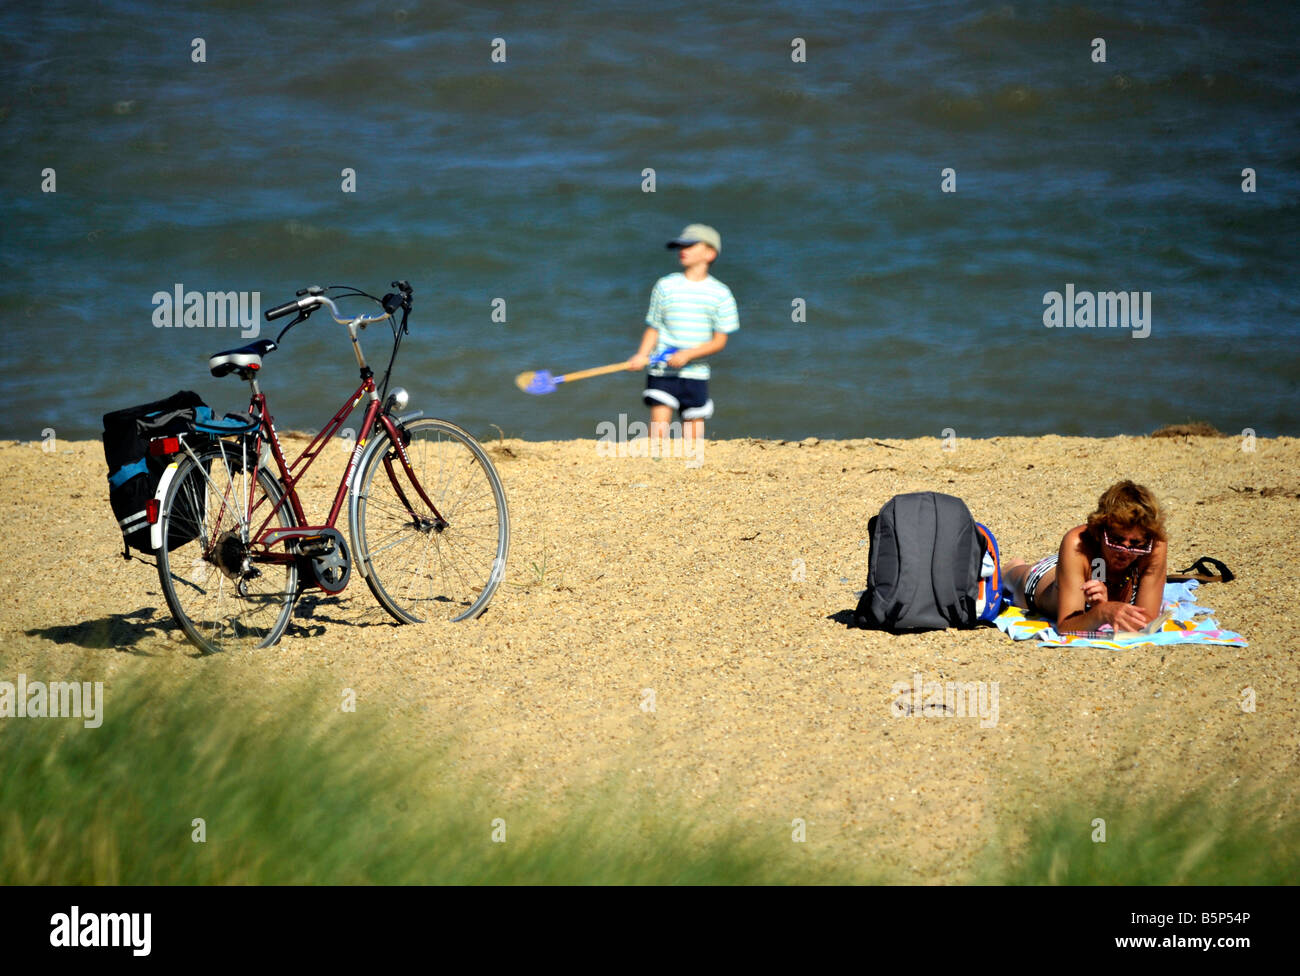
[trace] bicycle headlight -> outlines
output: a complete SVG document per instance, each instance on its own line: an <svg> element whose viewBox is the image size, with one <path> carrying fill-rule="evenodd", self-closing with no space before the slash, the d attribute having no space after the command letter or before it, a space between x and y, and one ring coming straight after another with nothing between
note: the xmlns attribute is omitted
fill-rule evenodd
<svg viewBox="0 0 1300 976"><path fill-rule="evenodd" d="M405 388L399 387L395 387L390 392L387 397L385 409L388 413L404 411L409 403L409 395Z"/></svg>

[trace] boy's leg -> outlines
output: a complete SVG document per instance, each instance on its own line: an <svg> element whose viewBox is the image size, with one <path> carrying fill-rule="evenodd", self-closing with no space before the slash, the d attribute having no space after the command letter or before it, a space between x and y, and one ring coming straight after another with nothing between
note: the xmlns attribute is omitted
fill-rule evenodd
<svg viewBox="0 0 1300 976"><path fill-rule="evenodd" d="M683 420L682 425L683 451L685 457L691 458L695 456L698 449L702 448L704 437L704 419L695 419L693 420Z"/></svg>
<svg viewBox="0 0 1300 976"><path fill-rule="evenodd" d="M689 380L682 396L682 421L683 455L697 465L702 459L705 420L713 415L713 402L708 394L708 380Z"/></svg>
<svg viewBox="0 0 1300 976"><path fill-rule="evenodd" d="M651 457L661 456L661 444L667 437L673 413L673 408L662 403L653 403L650 408L650 429L649 433Z"/></svg>
<svg viewBox="0 0 1300 976"><path fill-rule="evenodd" d="M678 382L675 378L651 376L647 376L647 385L643 395L643 402L650 407L649 444L649 453L651 457L659 456L661 442L667 437L673 413L680 405L677 393Z"/></svg>

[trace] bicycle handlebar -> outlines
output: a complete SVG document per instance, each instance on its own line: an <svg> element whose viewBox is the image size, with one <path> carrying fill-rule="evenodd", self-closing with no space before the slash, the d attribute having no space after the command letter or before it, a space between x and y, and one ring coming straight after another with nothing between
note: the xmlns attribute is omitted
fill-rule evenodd
<svg viewBox="0 0 1300 976"><path fill-rule="evenodd" d="M296 299L271 308L264 313L265 319L271 321L293 313L308 314L317 307L328 306L332 316L339 324L364 326L371 323L383 321L391 317L401 308L409 308L411 293L410 285L405 281L396 281L392 284L403 294L386 296L382 304L385 310L383 315L364 315L348 318L342 317L337 306L332 299L323 294L323 290L315 286L303 290L309 293Z"/></svg>
<svg viewBox="0 0 1300 976"><path fill-rule="evenodd" d="M300 301L295 300L275 307L266 311L264 316L268 322L284 316L301 309Z"/></svg>
<svg viewBox="0 0 1300 976"><path fill-rule="evenodd" d="M364 379L369 383L373 375L363 355L358 339L357 326L364 330L368 324L391 320L394 342L391 356L380 387L379 396L386 396L389 378L403 335L408 333L408 320L412 305L413 289L407 280L393 280L390 286L396 290L379 299L352 286L333 285L326 288L311 286L297 291L298 298L273 307L264 313L268 322L296 312L297 316L283 328L275 341L278 345L292 328L304 321L319 307L327 306L336 322L347 327L356 359ZM363 297L377 302L383 310L383 314L364 314L349 318L341 317L337 304L324 292L336 289L346 289L338 296L342 298ZM403 313L399 324L395 317L399 309Z"/></svg>
<svg viewBox="0 0 1300 976"><path fill-rule="evenodd" d="M392 313L386 312L381 315L362 315L348 318L342 317L337 306L332 299L323 295L311 295L281 305L266 311L265 316L268 321L296 312L301 314L322 306L327 306L336 322L343 325L355 324L364 325L389 319Z"/></svg>

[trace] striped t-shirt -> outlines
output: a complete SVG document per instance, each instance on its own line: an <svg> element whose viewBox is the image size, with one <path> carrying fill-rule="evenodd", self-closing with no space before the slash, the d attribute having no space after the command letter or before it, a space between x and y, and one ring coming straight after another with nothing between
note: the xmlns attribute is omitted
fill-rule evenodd
<svg viewBox="0 0 1300 976"><path fill-rule="evenodd" d="M714 332L732 333L739 328L736 302L730 290L725 284L710 276L699 282L689 280L678 271L662 278L654 285L645 324L658 330L658 342L654 354L670 347L685 349L700 345L710 340ZM697 360L678 370L661 363L651 365L647 371L652 375L679 376L686 379L710 379L710 368L707 360Z"/></svg>

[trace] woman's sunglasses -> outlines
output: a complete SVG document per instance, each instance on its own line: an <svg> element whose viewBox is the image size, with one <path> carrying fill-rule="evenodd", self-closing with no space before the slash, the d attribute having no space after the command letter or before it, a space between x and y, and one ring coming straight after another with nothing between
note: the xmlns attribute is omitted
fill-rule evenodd
<svg viewBox="0 0 1300 976"><path fill-rule="evenodd" d="M1103 541L1106 546L1117 551L1133 555L1143 555L1151 553L1153 548L1153 539L1148 539L1144 547L1136 547L1112 542L1109 538L1107 530L1103 529Z"/></svg>

